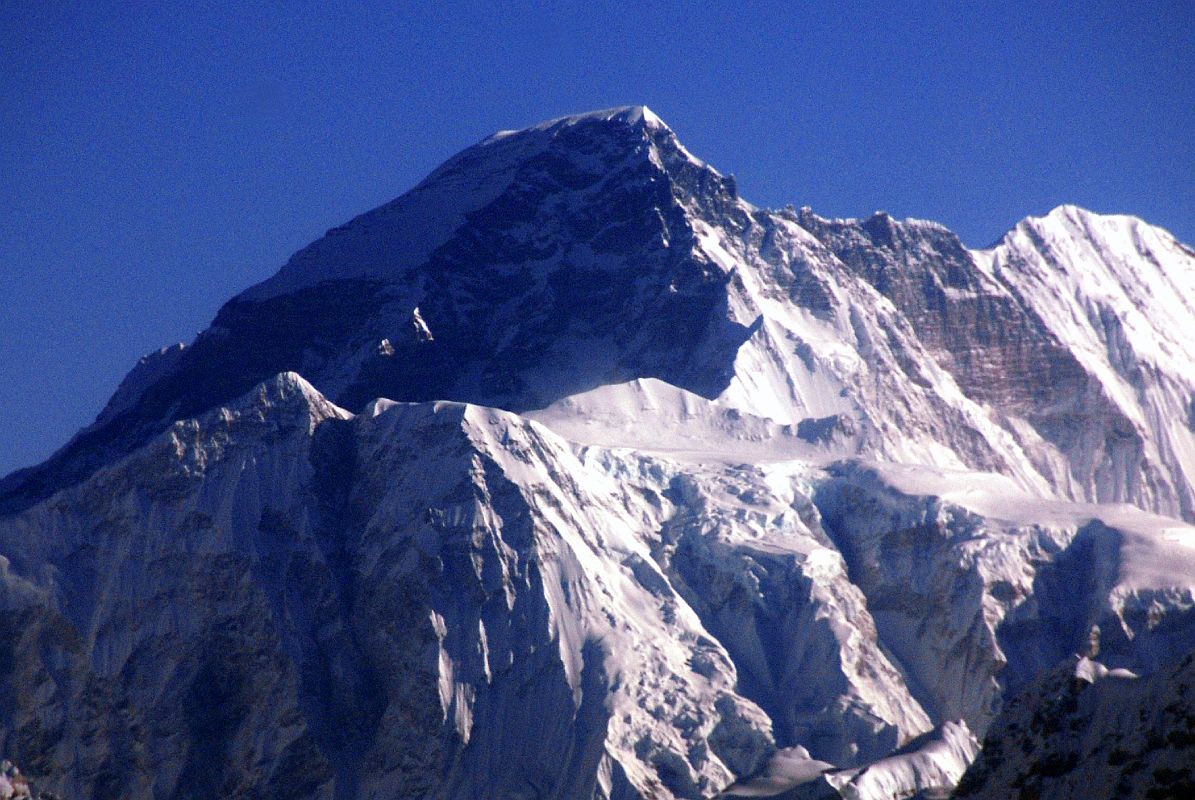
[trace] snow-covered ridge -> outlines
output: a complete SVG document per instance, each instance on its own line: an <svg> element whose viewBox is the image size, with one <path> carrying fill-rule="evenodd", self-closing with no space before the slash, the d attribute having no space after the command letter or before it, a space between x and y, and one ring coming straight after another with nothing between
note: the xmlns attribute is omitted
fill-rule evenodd
<svg viewBox="0 0 1195 800"><path fill-rule="evenodd" d="M643 105L630 105L566 116L543 122L533 127L539 130L545 130L564 125L573 125L591 121L616 122L632 126L641 124L648 127L668 129L667 125L650 109Z"/></svg>
<svg viewBox="0 0 1195 800"><path fill-rule="evenodd" d="M531 130L547 131L554 128L569 126L587 122L613 122L633 126L641 124L647 127L669 129L667 125L653 112L648 107L631 105L568 115L544 121L533 126ZM482 140L481 145L519 134L521 130L501 130Z"/></svg>
<svg viewBox="0 0 1195 800"><path fill-rule="evenodd" d="M381 787L470 798L483 786L518 786L531 773L562 797L709 797L735 782L746 794L811 778L849 797L877 798L948 786L963 773L997 706L1003 673L1031 674L1037 661L1071 644L1055 640L1058 617L1086 644L1098 625L1110 664L1148 674L1158 654L1195 637L1190 625L1195 529L1126 508L1077 507L1016 497L1003 478L844 462L825 470L794 460L754 464L665 458L622 447L576 446L516 414L469 404L371 402L358 416L337 408L296 373L283 373L202 418L182 420L139 450L19 516L0 519L0 601L53 656L21 668L61 682L57 700L5 710L19 733L103 677L135 673L145 680L117 683L120 701L156 711L143 724L174 727L185 712L201 732L219 724L236 747L204 761L205 772L226 787L310 778L310 798L332 790L357 798ZM105 769L135 788L153 774L183 792L212 790L167 748L134 762L90 761L68 730L55 739L43 784L85 797ZM1073 579L1092 540L1119 569L1089 584ZM1049 587L1088 585L1076 617ZM107 737L126 736L119 717L78 718ZM205 681L213 669L239 694L211 696ZM312 660L328 659L335 676L306 672ZM239 697L236 721L211 714ZM246 654L263 652L266 666L246 671ZM343 731L333 719L382 720ZM199 591L215 591L219 603L187 601ZM358 687L345 696L326 696L324 686ZM244 764L268 764L265 778L244 772ZM277 742L256 738L260 730L286 730ZM530 746L525 731L554 731Z"/></svg>
<svg viewBox="0 0 1195 800"><path fill-rule="evenodd" d="M466 223L468 218L501 197L518 178L519 167L543 155L557 139L576 127L621 130L623 134L645 137L652 133L671 135L671 130L646 106L628 106L553 119L521 131L501 131L446 161L410 192L394 201L328 232L325 238L297 253L277 275L243 293L241 299L260 301L315 285L321 281L373 275L396 277L405 269L417 267ZM611 165L596 162L592 165L605 169ZM329 249L337 254L329 259Z"/></svg>

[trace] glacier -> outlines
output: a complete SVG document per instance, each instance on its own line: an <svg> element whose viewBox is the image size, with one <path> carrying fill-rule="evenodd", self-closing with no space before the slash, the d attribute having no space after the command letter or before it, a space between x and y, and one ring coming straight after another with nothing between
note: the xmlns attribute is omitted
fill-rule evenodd
<svg viewBox="0 0 1195 800"><path fill-rule="evenodd" d="M1158 682L1192 708L1170 677L1195 646L1195 251L1143 220L1064 207L1022 222L989 249L970 250L943 225L921 220L821 218L808 208L757 209L647 108L626 106L498 133L452 158L406 195L326 233L266 281L230 300L197 338L142 358L95 420L43 464L0 480L0 750L44 786L67 797L559 798L902 797L959 791L997 797L1019 777L1045 796L1072 797L1076 787L1030 758L993 760L1082 660L1084 724L1125 726L1116 681ZM1093 797L1147 784L1108 769L1088 789ZM1088 746L1046 766L1080 771L1110 747ZM1150 718L1124 741L1167 740L1169 722Z"/></svg>

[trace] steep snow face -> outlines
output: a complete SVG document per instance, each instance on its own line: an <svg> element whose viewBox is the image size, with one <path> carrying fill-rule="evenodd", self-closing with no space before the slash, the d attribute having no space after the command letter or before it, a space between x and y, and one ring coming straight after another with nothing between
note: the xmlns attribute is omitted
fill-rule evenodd
<svg viewBox="0 0 1195 800"><path fill-rule="evenodd" d="M1195 606L1195 527L1126 507L1087 506L1032 499L999 477L929 471L925 469L853 463L831 467L832 479L819 485L815 498L826 530L845 557L853 582L865 593L880 639L910 676L909 683L921 704L939 720L962 719L981 736L999 707L1002 692L1017 689L1070 654L1098 646L1110 665L1147 671L1195 646L1190 614Z"/></svg>
<svg viewBox="0 0 1195 800"><path fill-rule="evenodd" d="M377 791L469 797L503 786L517 792L528 780L544 796L705 796L759 765L771 749L768 720L755 705L736 694L732 662L652 555L679 539L688 551L666 560L687 572L715 569L728 588L701 586L706 616L753 601L750 592L729 603L744 564L713 558L696 521L665 537L660 522L676 504L645 486L673 484L659 465L633 459L644 494L621 494L617 458L579 464L561 442L506 413L458 405L373 403L352 423L297 376L286 375L203 419L180 422L145 448L66 493L0 526L5 563L4 599L21 658L7 675L6 746L28 758L62 791L87 797L112 782L135 795L241 793L287 786L291 796L371 796ZM840 726L837 639L849 637L883 663L865 630L817 630L798 636L756 635L754 650L801 649L804 637L823 641L817 660L802 663L828 680L806 688L825 723ZM815 601L803 612L785 598L821 591L800 575L806 549L836 578L856 613L867 615L831 551L801 540L767 557L777 585L767 616L817 618ZM868 738L832 729L820 735L844 753ZM863 713L860 724L887 732L880 754L902 737L900 729ZM876 685L863 684L853 703L896 690L898 675ZM758 665L768 684L795 679L790 666L771 679L767 662ZM699 521L703 494L691 480L687 499ZM766 525L770 507L755 500L754 525ZM790 510L787 527L814 538ZM146 737L149 730L175 731L167 741ZM894 701L880 699L890 716L903 717Z"/></svg>
<svg viewBox="0 0 1195 800"><path fill-rule="evenodd" d="M1027 683L1038 669L1098 640L1106 663L1144 673L1194 645L1195 529L1129 508L1082 507L1016 496L1007 478L855 464L819 469L800 461L739 462L570 444L539 424L501 410L456 403L372 402L354 417L291 372L270 380L229 406L183 421L75 487L0 522L0 593L8 658L0 663L0 744L52 790L85 797L118 785L132 797L286 793L288 797L479 796L705 798L733 784L747 792L815 781L845 796L877 799L947 786L961 775L998 706L1001 691Z"/></svg>
<svg viewBox="0 0 1195 800"><path fill-rule="evenodd" d="M118 784L135 796L287 791L297 797L441 794L461 798L497 790L553 797L705 797L762 767L780 738L846 765L870 762L932 726L877 643L868 612L808 500L805 468L678 464L624 451L572 448L545 429L506 412L455 403L400 404L377 400L355 417L329 403L300 377L286 373L200 419L181 420L146 446L71 489L0 524L0 550L7 558L1 587L18 657L5 674L3 744L64 793L86 796Z"/></svg>
<svg viewBox="0 0 1195 800"><path fill-rule="evenodd" d="M768 712L778 745L803 745L817 758L846 766L873 761L933 724L909 693L902 675L880 647L864 596L850 582L843 559L821 527L818 511L810 500L810 469L798 461L758 466L668 461L627 452L587 447L583 457L632 492L644 494L660 510L651 554L682 598L698 614L709 633L724 645L738 669L738 689Z"/></svg>
<svg viewBox="0 0 1195 800"><path fill-rule="evenodd" d="M1132 217L1097 215L1072 206L1062 206L1043 217L1024 220L991 251L977 255L984 267L1029 309L1082 367L1088 384L1072 396L1032 410L1025 417L1067 456L1074 494L1098 501L1127 501L1167 514L1195 519L1195 427L1191 411L1195 390L1195 339L1190 335L1195 314L1195 253L1164 231Z"/></svg>
<svg viewBox="0 0 1195 800"><path fill-rule="evenodd" d="M768 718L737 691L734 664L651 559L652 515L644 503L576 460L562 440L508 413L464 405L375 403L353 420L294 374L279 376L233 405L174 425L147 446L51 501L0 524L0 548L6 557L1 584L11 658L3 664L3 748L34 759L30 768L67 796L92 796L116 785L133 797L245 795L283 791L288 797L481 796L704 797L760 766L773 748Z"/></svg>

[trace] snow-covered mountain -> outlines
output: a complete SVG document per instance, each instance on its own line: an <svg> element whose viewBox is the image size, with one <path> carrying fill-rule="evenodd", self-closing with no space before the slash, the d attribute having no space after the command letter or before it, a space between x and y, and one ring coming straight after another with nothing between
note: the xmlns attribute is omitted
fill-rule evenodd
<svg viewBox="0 0 1195 800"><path fill-rule="evenodd" d="M755 208L643 106L573 116L493 136L452 158L409 193L338 228L295 255L276 276L232 299L197 339L142 358L95 421L44 464L0 480L0 750L64 796L521 797L897 796L948 790L1012 713L1076 653L1149 677L1195 647L1195 252L1145 222L1064 207L1021 223L990 250L971 251L940 224L876 214L861 221ZM1000 787L982 756L966 786Z"/></svg>

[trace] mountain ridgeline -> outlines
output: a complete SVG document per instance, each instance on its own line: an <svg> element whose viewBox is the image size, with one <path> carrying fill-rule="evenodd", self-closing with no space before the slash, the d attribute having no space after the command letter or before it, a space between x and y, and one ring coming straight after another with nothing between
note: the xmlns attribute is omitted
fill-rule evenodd
<svg viewBox="0 0 1195 800"><path fill-rule="evenodd" d="M1068 714L1101 725L1127 725L1115 702L1161 691L1175 708L1116 739L1172 786L1183 786L1195 739L1163 729L1195 716L1189 665L1195 631L1195 252L1144 221L1065 206L1022 222L988 250L971 250L941 224L877 214L860 220L754 207L647 108L627 106L498 133L453 157L406 194L335 229L294 255L275 276L230 300L196 339L144 357L94 421L44 463L0 480L0 751L62 797L510 798L905 797L917 792L1068 797L1091 759L1102 758L1090 798L1159 785L1109 762L1116 747L1034 731L1034 750L1020 727L1080 670L1091 688ZM1173 752L1143 756L1151 736Z"/></svg>

